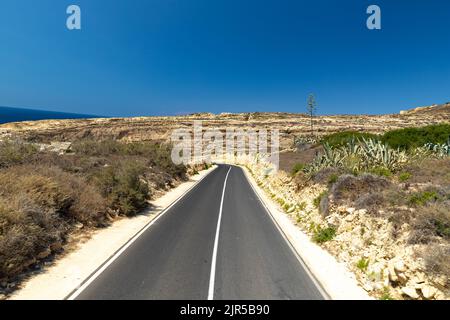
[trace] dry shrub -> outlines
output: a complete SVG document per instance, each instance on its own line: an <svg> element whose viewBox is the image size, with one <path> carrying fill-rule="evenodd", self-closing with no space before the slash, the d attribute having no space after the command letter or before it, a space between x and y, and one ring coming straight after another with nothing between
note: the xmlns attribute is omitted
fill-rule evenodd
<svg viewBox="0 0 450 320"><path fill-rule="evenodd" d="M300 171L293 177L293 181L296 187L296 191L299 192L301 192L303 188L307 186L308 185L310 181L310 177L304 173L305 172Z"/></svg>
<svg viewBox="0 0 450 320"><path fill-rule="evenodd" d="M105 224L106 201L93 186L89 185L80 177L63 171L57 167L35 166L26 165L13 167L0 172L0 279L6 279L11 278L24 270L31 264L35 262L40 253L46 250L54 243L63 243L73 224L79 221L85 225L97 226Z"/></svg>
<svg viewBox="0 0 450 320"><path fill-rule="evenodd" d="M334 177L338 178L340 176L346 173L345 169L341 168L333 167L328 167L319 171L312 176L312 181L316 183L323 184L331 183L330 182L330 180Z"/></svg>
<svg viewBox="0 0 450 320"><path fill-rule="evenodd" d="M88 174L104 166L107 162L113 158L109 157L109 158L102 157L88 156L76 154L68 154L60 155L54 152L40 152L32 157L32 159L30 159L30 163L36 165L45 165L51 167L56 167L60 168L64 171L81 174Z"/></svg>
<svg viewBox="0 0 450 320"><path fill-rule="evenodd" d="M445 201L419 208L411 218L411 223L412 230L410 233L408 241L413 244L422 243L427 243L444 240L449 241L450 239L450 201Z"/></svg>
<svg viewBox="0 0 450 320"><path fill-rule="evenodd" d="M63 242L66 235L69 229L68 225L55 210L50 207L35 202L27 197L25 193L14 195L14 198L9 198L7 203L2 197L0 200L0 279L7 279L16 275L21 272L34 262L36 257L53 243L58 242Z"/></svg>
<svg viewBox="0 0 450 320"><path fill-rule="evenodd" d="M30 144L17 140L5 140L0 142L0 168L4 167L8 167L19 164L24 163L29 157L38 152L37 148Z"/></svg>
<svg viewBox="0 0 450 320"><path fill-rule="evenodd" d="M385 203L385 198L382 192L375 192L373 193L366 193L361 195L355 202L355 208L360 209L366 209L371 212L373 213L378 209L382 207Z"/></svg>
<svg viewBox="0 0 450 320"><path fill-rule="evenodd" d="M44 208L49 208L67 219L88 225L93 226L103 225L105 223L106 201L95 187L87 183L82 177L66 172L56 167L42 166L34 166L27 165L23 166L15 167L0 173L0 182L2 182L0 188L0 198L9 199L15 194L24 194L34 203Z"/></svg>
<svg viewBox="0 0 450 320"><path fill-rule="evenodd" d="M446 244L434 244L426 247L421 254L424 260L427 271L437 275L445 276L447 279L450 279L450 245ZM448 280L447 281L446 292L450 291L449 286Z"/></svg>
<svg viewBox="0 0 450 320"><path fill-rule="evenodd" d="M369 174L364 174L360 176L345 175L340 176L330 190L330 195L334 202L339 205L347 205L356 203L359 207L364 208L369 207L374 204L378 204L382 200L373 195L379 194L391 186L390 181L385 178Z"/></svg>

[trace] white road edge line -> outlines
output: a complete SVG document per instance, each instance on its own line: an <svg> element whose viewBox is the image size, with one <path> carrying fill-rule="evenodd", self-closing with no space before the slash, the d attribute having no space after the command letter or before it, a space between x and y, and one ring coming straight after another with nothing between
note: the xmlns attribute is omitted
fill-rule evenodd
<svg viewBox="0 0 450 320"><path fill-rule="evenodd" d="M70 293L64 300L75 300L95 279L110 265L133 243L150 227L160 218L172 207L177 203L183 198L205 178L219 167L218 166L207 174L199 180L167 207L163 210L151 221L140 230L117 251L109 258L92 274L83 281L80 286Z"/></svg>
<svg viewBox="0 0 450 320"><path fill-rule="evenodd" d="M210 277L209 284L208 296L207 299L209 300L213 300L214 296L214 285L215 281L216 263L218 247L219 236L220 230L221 220L223 208L223 204L226 186L227 181L229 173L230 173L232 166L230 166L225 178L223 188L221 200L218 220L215 238L213 252L212 257Z"/></svg>
<svg viewBox="0 0 450 320"><path fill-rule="evenodd" d="M310 277L316 287L325 300L331 300L330 296L325 290L316 277L307 265L303 260L300 254L288 238L272 214L270 210L267 205L253 185L245 169L241 167L240 169L243 171L248 183L251 187L262 205L272 221L288 245L306 272Z"/></svg>

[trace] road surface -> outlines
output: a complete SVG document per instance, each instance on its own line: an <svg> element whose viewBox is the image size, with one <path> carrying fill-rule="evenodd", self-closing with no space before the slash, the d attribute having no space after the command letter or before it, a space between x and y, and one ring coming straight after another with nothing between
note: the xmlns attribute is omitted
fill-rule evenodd
<svg viewBox="0 0 450 320"><path fill-rule="evenodd" d="M106 268L89 279L80 289L71 295L69 299L270 299L323 299L322 294L274 223L250 185L241 168L227 165L219 165L180 200L162 215L125 250L108 264Z"/></svg>

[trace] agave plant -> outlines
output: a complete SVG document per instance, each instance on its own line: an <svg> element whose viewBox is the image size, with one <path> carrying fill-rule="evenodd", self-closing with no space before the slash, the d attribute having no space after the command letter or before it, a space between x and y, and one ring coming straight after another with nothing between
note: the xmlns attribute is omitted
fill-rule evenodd
<svg viewBox="0 0 450 320"><path fill-rule="evenodd" d="M445 156L450 156L450 138L448 142L443 144L438 144L428 143L423 147L426 149L427 149L431 151L438 156L442 157Z"/></svg>
<svg viewBox="0 0 450 320"><path fill-rule="evenodd" d="M367 170L377 167L385 168L391 171L395 171L401 168L409 159L408 154L404 151L398 149L394 149L377 140L364 138L360 140L351 139L345 146L335 148L331 148L328 144L324 144L324 153L313 161L311 165L306 167L304 171L307 173L313 173L327 167L343 167L356 172Z"/></svg>
<svg viewBox="0 0 450 320"><path fill-rule="evenodd" d="M408 161L408 156L406 152L402 150L398 149L394 149L383 143L379 141L371 139L364 139L363 137L361 144L363 150L362 154L366 159L368 166L372 167L377 166L383 167L392 171L399 169L404 164Z"/></svg>

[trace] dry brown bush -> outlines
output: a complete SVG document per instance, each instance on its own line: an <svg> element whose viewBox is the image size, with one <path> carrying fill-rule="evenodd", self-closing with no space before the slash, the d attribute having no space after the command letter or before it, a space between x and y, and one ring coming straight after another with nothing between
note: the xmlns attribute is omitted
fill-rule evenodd
<svg viewBox="0 0 450 320"><path fill-rule="evenodd" d="M45 196L43 194L39 195L33 199L28 197L29 193L22 192L16 194L8 199L0 198L0 279L7 279L16 275L25 269L31 264L35 262L38 255L48 249L52 243L59 242L63 242L66 235L70 227L54 208L49 204L57 198L63 198L56 194ZM48 190L53 190L53 185L46 185L49 181L41 180L41 186Z"/></svg>
<svg viewBox="0 0 450 320"><path fill-rule="evenodd" d="M411 165L405 168L404 171L410 173L411 177L408 181L408 183L433 183L434 185L449 186L450 184L450 157L443 159L429 159L417 164Z"/></svg>
<svg viewBox="0 0 450 320"><path fill-rule="evenodd" d="M369 174L364 174L360 176L346 175L340 176L331 188L329 193L334 202L339 205L348 204L353 204L358 201L360 207L366 206L363 200L365 199L368 201L367 205L373 202L377 203L378 199L371 199L369 195L379 194L391 186L391 182L386 178Z"/></svg>
<svg viewBox="0 0 450 320"><path fill-rule="evenodd" d="M421 255L423 257L427 271L439 276L444 276L446 279L446 285L442 289L449 293L450 291L449 285L450 273L450 244L438 244L436 243L426 247L424 251L423 249Z"/></svg>
<svg viewBox="0 0 450 320"><path fill-rule="evenodd" d="M97 225L101 225L105 222L106 202L95 187L89 184L81 177L64 171L56 167L46 166L37 166L25 165L12 168L4 172L0 172L0 197L6 199L10 199L18 194L24 194L34 203L46 208L50 208L67 219L93 226Z"/></svg>
<svg viewBox="0 0 450 320"><path fill-rule="evenodd" d="M422 243L427 243L445 240L450 241L450 201L444 201L425 206L420 208L411 215L411 223L412 230L410 233L408 241L413 244Z"/></svg>

